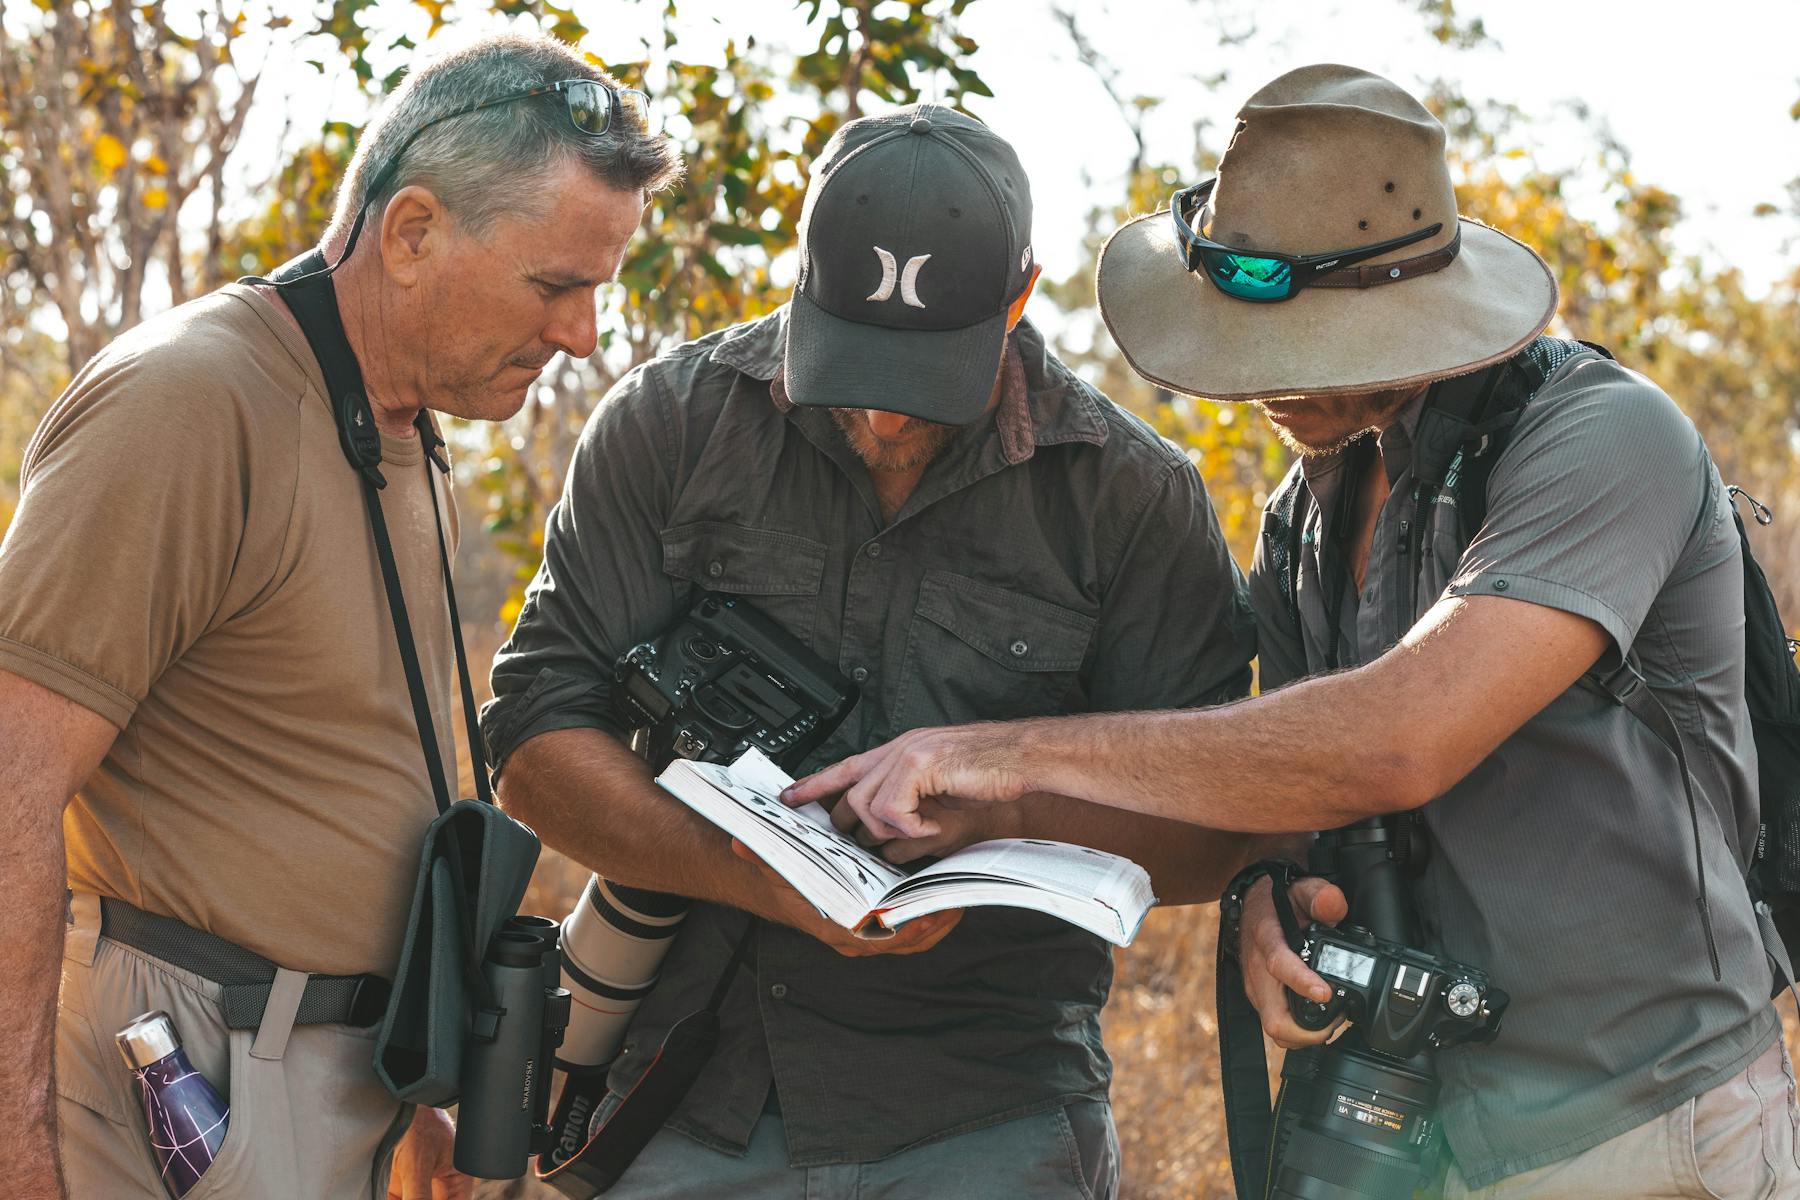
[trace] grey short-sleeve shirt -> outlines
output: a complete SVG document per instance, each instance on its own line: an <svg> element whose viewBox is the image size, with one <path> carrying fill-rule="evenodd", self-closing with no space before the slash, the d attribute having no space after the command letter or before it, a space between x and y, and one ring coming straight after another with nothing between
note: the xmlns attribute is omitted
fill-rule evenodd
<svg viewBox="0 0 1800 1200"><path fill-rule="evenodd" d="M1723 979L1715 982L1694 898L1698 887L1693 836L1675 757L1626 709L1580 684L1558 697L1449 791L1423 808L1432 857L1415 890L1433 948L1486 970L1513 999L1496 1042L1440 1053L1443 1123L1463 1174L1474 1187L1576 1153L1674 1107L1738 1070L1776 1037L1770 973L1741 880L1757 827L1756 761L1744 702L1742 564L1728 498L1697 431L1667 396L1641 376L1588 352L1566 359L1529 404L1488 481L1486 521L1465 548L1453 497L1432 506L1415 604L1401 530L1414 516L1411 438L1416 408L1379 437L1392 492L1379 518L1362 594L1350 593L1337 616L1340 666L1374 660L1444 595L1494 595L1552 607L1597 621L1614 642L1607 661L1629 654L1688 739L1708 893ZM1320 561L1349 455L1306 460L1295 520L1302 523L1297 628L1270 562L1271 517L1251 575L1264 689L1326 669L1330 633Z"/></svg>

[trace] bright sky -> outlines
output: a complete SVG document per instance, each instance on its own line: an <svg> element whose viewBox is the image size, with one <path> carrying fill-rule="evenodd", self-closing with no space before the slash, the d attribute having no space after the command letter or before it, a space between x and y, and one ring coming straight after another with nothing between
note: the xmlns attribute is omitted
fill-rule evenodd
<svg viewBox="0 0 1800 1200"><path fill-rule="evenodd" d="M1120 68L1122 91L1165 98L1148 127L1152 160L1191 162L1198 120L1216 149L1238 105L1264 81L1305 62L1342 61L1377 71L1420 93L1437 77L1448 78L1472 100L1510 100L1533 121L1524 138L1548 166L1572 165L1592 153L1592 138L1571 111L1585 103L1631 151L1637 175L1682 197L1688 217L1680 233L1684 247L1739 265L1758 291L1800 261L1800 219L1750 215L1760 201L1787 208L1786 184L1800 174L1800 126L1787 112L1800 96L1800 4L1790 0L1712 0L1702 7L1635 0L1456 0L1461 18L1481 17L1499 44L1472 51L1441 47L1428 37L1415 0L1285 0L1279 5L1242 0L1067 0L1096 49ZM1038 252L1053 276L1073 268L1088 208L1117 200L1132 147L1125 125L1050 13L1053 0L974 0L960 26L982 46L972 63L997 94L970 107L1016 144L1033 184ZM720 62L726 40L753 33L761 44L806 49L814 42L792 0L681 0L677 57ZM246 134L246 156L270 159L247 177L265 178L284 118L302 132L326 114L358 121L363 110L342 71L328 89L303 54L275 67L261 94L286 96L286 111L265 104ZM574 9L592 31L586 48L616 62L642 58L646 40L660 52L660 0L573 0ZM398 1L378 8L376 21L424 40L424 14ZM1605 219L1604 201L1575 197L1582 215ZM1220 48L1220 30L1233 35L1235 45ZM1202 82L1224 74L1216 90Z"/></svg>

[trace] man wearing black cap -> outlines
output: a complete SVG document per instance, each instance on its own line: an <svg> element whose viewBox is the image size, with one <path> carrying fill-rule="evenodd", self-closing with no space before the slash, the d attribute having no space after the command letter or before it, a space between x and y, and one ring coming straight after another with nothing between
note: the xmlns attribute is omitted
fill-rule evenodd
<svg viewBox="0 0 1800 1200"><path fill-rule="evenodd" d="M1106 1099L1110 1070L1096 1019L1112 977L1109 946L1063 922L1017 909L987 908L909 923L885 943L856 940L755 864L735 857L723 834L660 792L621 741L607 698L619 652L671 625L702 588L744 595L859 683L862 701L807 765L821 766L920 725L1065 712L1206 704L1243 695L1252 645L1244 593L1197 474L1185 457L1073 376L1020 317L1035 278L1028 184L1010 147L978 122L942 107L918 106L846 124L816 166L802 220L800 279L790 306L677 349L626 377L592 415L546 533L545 562L493 674L496 699L483 716L504 803L554 845L610 880L698 898L611 1071L614 1092L634 1087L671 1022L703 1006L750 912L760 921L753 965L737 974L721 1013L721 1047L682 1107L609 1196L1113 1196L1118 1148ZM988 837L1030 832L1100 846L1144 863L1166 903L1213 894L1244 857L1241 838L1050 799L986 812L889 854L902 861Z"/></svg>

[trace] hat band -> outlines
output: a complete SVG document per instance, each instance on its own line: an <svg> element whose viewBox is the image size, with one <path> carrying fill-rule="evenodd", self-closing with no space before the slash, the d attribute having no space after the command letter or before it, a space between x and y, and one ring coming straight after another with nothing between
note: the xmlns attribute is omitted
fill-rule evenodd
<svg viewBox="0 0 1800 1200"><path fill-rule="evenodd" d="M1309 286L1365 289L1435 272L1449 265L1457 256L1460 249L1461 229L1460 221L1452 241L1440 249L1400 261L1347 267L1323 275L1311 281Z"/></svg>

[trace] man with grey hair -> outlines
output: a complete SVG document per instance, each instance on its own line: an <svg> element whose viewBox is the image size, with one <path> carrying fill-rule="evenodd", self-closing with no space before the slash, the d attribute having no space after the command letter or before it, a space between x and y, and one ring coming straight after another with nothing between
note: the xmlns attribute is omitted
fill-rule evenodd
<svg viewBox="0 0 1800 1200"><path fill-rule="evenodd" d="M10 835L0 854L0 1004L15 1031L0 1054L0 1173L13 1197L162 1198L165 1186L114 1033L149 1009L168 1013L192 1063L230 1103L225 1141L190 1197L466 1197L470 1183L451 1169L448 1118L396 1102L372 1072L374 1006L325 1002L333 984L393 974L422 835L435 813L422 747L453 763L453 633L434 510L452 501L430 412L490 421L511 417L554 354L589 355L596 346L596 289L614 276L648 197L679 174L678 154L646 125L647 103L550 38L489 37L416 72L363 138L323 243L349 346L361 368L387 479L380 498L431 714L417 721L358 478L345 462L321 369L278 290L234 284L139 326L89 362L45 419L25 456L20 507L0 549L0 811ZM200 947L181 963L146 946Z"/></svg>

